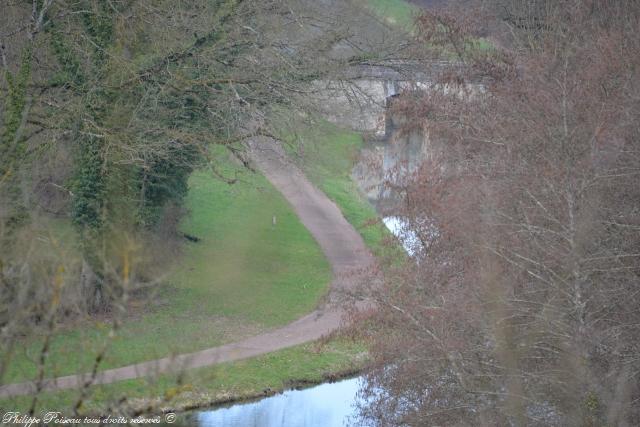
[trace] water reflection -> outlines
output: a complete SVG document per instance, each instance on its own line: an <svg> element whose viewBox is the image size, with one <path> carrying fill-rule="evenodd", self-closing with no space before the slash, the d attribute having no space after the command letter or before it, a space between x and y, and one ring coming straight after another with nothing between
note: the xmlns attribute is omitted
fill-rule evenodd
<svg viewBox="0 0 640 427"><path fill-rule="evenodd" d="M399 217L395 216L383 217L383 222L393 235L397 237L408 255L413 256L419 253L422 247L422 245L416 233L410 229L406 221Z"/></svg>
<svg viewBox="0 0 640 427"><path fill-rule="evenodd" d="M356 401L361 379L356 378L333 383L323 384L312 388L301 390L293 390L252 403L240 404L227 408L222 408L197 414L198 425L202 427L340 427L349 425L349 421L353 418L355 411L354 405Z"/></svg>

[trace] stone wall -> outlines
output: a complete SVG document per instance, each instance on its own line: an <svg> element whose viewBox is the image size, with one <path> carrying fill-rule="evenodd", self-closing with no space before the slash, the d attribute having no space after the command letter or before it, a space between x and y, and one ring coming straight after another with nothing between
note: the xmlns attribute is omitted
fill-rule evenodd
<svg viewBox="0 0 640 427"><path fill-rule="evenodd" d="M389 99L397 95L404 90L415 88L419 89L428 87L426 83L414 83L406 81L356 79L347 81L318 81L313 84L314 103L319 112L328 120L333 123L356 131L371 134L378 138L386 137L387 132L386 128L387 124L386 110Z"/></svg>
<svg viewBox="0 0 640 427"><path fill-rule="evenodd" d="M423 130L407 134L396 131L402 126L403 118L388 114L388 108L394 97L406 91L419 90L424 91L437 90L451 93L463 97L475 96L485 91L481 83L470 84L464 89L435 85L426 80L420 81L390 80L382 78L355 78L350 80L332 81L318 81L313 84L313 101L320 113L332 123L364 133L366 142L361 157L353 171L353 177L369 200L378 206L394 204L393 195L383 183L390 181L398 182L408 175L415 173L424 160L443 149L442 144L435 144Z"/></svg>

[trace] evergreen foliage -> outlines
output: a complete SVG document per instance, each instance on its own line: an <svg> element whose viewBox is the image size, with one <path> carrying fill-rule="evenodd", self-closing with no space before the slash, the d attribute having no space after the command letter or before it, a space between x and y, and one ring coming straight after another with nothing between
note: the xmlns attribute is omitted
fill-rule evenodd
<svg viewBox="0 0 640 427"><path fill-rule="evenodd" d="M7 85L7 94L4 107L3 127L0 137L0 193L4 193L9 202L6 206L8 210L1 219L4 226L11 230L25 218L25 209L22 199L21 184L18 176L18 172L25 155L26 143L20 132L27 106L27 86L31 76L32 49L28 45L23 51L20 67L15 76L9 71L4 72Z"/></svg>
<svg viewBox="0 0 640 427"><path fill-rule="evenodd" d="M51 78L50 83L52 86L65 85L70 85L71 87L80 88L84 83L86 79L79 60L66 41L62 32L55 30L50 31L51 37L51 46L57 60L62 69Z"/></svg>
<svg viewBox="0 0 640 427"><path fill-rule="evenodd" d="M148 169L141 169L137 184L141 187L142 197L139 218L142 225L151 226L158 222L161 217L163 209L169 203L178 206L182 205L188 190L188 179L196 163L199 154L193 145L183 144L178 141L174 141L169 144L166 156L153 158Z"/></svg>

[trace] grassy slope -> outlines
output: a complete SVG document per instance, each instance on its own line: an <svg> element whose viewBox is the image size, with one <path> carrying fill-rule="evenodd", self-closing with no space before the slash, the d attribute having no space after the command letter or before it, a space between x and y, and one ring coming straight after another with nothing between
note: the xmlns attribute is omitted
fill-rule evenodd
<svg viewBox="0 0 640 427"><path fill-rule="evenodd" d="M405 30L411 32L415 17L419 15L422 9L418 6L410 3L405 0L364 0L369 8L378 16L383 19L391 25ZM467 41L466 49L470 51L478 50L481 51L489 51L493 49L492 44L487 40L483 38L473 39ZM450 52L451 59L457 59L457 57Z"/></svg>
<svg viewBox="0 0 640 427"><path fill-rule="evenodd" d="M223 343L254 333L267 327L286 323L311 310L325 290L330 275L328 266L308 232L304 229L282 197L262 176L244 174L241 183L230 186L199 171L192 176L188 204L192 215L183 225L183 230L202 239L198 244L189 244L182 265L169 279L172 286L161 289L159 301L171 301L153 309L142 317L126 321L101 367L107 368L160 357L174 351L185 352ZM363 141L360 135L323 122L303 135L304 149L300 162L309 178L338 205L348 221L353 224L373 251L382 251L382 240L390 235L384 227L370 224L378 218L375 210L360 194L349 174ZM266 356L213 369L218 377L229 368L228 387L215 381L199 381L201 388L243 395L262 386L277 389L288 380L320 379L321 373L333 370L325 365L327 354L311 351L307 345ZM51 374L60 375L89 369L94 358L91 350L99 347L106 337L107 327L98 324L82 332L78 330L59 335L53 343ZM164 378L152 387L144 380L127 381L109 386L96 387L96 401L103 401L107 397L101 389L133 396L150 396L168 388L176 379ZM375 11L393 23L410 26L414 7L401 0L368 0ZM27 350L31 357L22 357L16 369L9 372L5 380L11 382L33 377L35 367L28 360L41 348L38 342ZM269 362L286 356L294 363L293 354L306 355L299 361L306 366L301 370L287 364L276 369ZM73 393L49 393L47 401L68 400ZM243 377L233 373L243 366L253 366L253 374ZM341 366L346 366L351 358L346 351ZM278 218L275 230L270 222L274 214Z"/></svg>
<svg viewBox="0 0 640 427"><path fill-rule="evenodd" d="M312 129L307 129L297 137L298 141L292 146L300 148L290 150L292 154L299 162L309 179L339 206L344 216L359 232L368 246L376 253L386 250L388 246L382 244L384 239L390 236L389 232L378 220L378 216L374 208L360 192L357 185L351 178L351 172L363 142L362 136L355 132L341 129L325 121L321 121Z"/></svg>
<svg viewBox="0 0 640 427"><path fill-rule="evenodd" d="M235 399L259 395L264 389L279 390L301 382L319 382L336 373L355 371L366 363L366 349L363 345L340 339L335 339L323 345L311 343L243 361L189 371L180 386L174 376L164 375L151 381L144 379L125 381L109 385L92 387L92 394L86 406L91 409L122 396L130 398L179 394L177 400L168 402L172 406L187 406L222 401L231 397ZM369 246L376 250L383 249L382 239L390 235L382 226L368 224L377 217L374 209L360 194L349 174L363 142L361 136L353 132L342 130L322 121L315 129L306 131L299 142L302 144L300 163L311 180L338 204L346 218L357 228ZM204 174L196 174L192 179L190 202L194 208L192 216L185 224L185 231L203 238L201 243L192 245L185 256L186 262L176 276L191 273L191 277L209 276L215 272L207 273L199 269L216 268L204 262L209 259L205 236L226 232L215 228L236 221L244 223L242 216L265 215L252 213L256 208L255 201L234 187L212 186ZM42 408L67 409L77 398L77 392L46 393L40 404ZM259 182L252 197L266 191L265 197L278 196L269 191L263 177L245 177ZM24 408L31 402L28 398L18 398L11 401L0 401L0 406ZM231 316L241 307L244 296L237 294L237 304L224 305L219 308ZM273 211L278 217L278 228L284 226L282 213ZM224 221L207 218L214 213L228 218ZM212 207L199 209L205 202L197 202L201 197ZM222 202L234 199L234 208ZM241 234L249 234L246 229L238 229ZM267 216L267 223L271 228L271 216ZM231 294L242 290L228 289ZM309 264L301 264L304 272ZM221 205L217 208L213 206L216 202ZM295 240L301 237L287 236ZM211 197L204 195L212 191Z"/></svg>
<svg viewBox="0 0 640 427"><path fill-rule="evenodd" d="M389 23L393 25L397 25L402 28L410 29L413 23L414 16L418 13L419 9L418 7L403 0L365 0L373 12L380 17L384 19Z"/></svg>
<svg viewBox="0 0 640 427"><path fill-rule="evenodd" d="M233 399L251 398L263 395L264 390L277 391L300 384L321 382L336 375L349 374L361 368L367 357L366 349L362 345L346 339L334 339L326 343L309 343L243 361L187 371L186 375L179 380L175 375L163 375L151 380L145 379L129 380L113 384L93 387L83 406L83 410L89 413L100 412L108 402L115 402L125 395L129 402L143 397L149 402L149 396L155 396L155 400L161 402L160 406L168 406L172 408L181 408L208 405ZM46 393L40 396L37 411L70 408L74 405L78 398L78 391L65 391L54 393ZM26 411L31 403L32 397L19 397L0 401L0 409ZM147 406L141 400L136 406Z"/></svg>
<svg viewBox="0 0 640 427"><path fill-rule="evenodd" d="M207 301L202 310L208 314L236 317L266 326L274 326L287 323L312 310L330 282L330 268L319 247L281 195L260 175L245 174L241 183L230 186L213 181L206 174L198 173L191 178L190 204L193 213L183 228L189 233L204 238L200 243L192 245L176 277L176 281L188 285L191 294L186 301L176 300L183 310L193 309L193 302ZM276 225L272 225L273 215L277 218Z"/></svg>
<svg viewBox="0 0 640 427"><path fill-rule="evenodd" d="M319 247L280 194L260 175L244 173L240 182L230 186L204 172L196 172L191 178L187 204L193 213L183 226L185 231L201 238L201 242L188 244L179 267L167 280L142 314L127 319L111 344L102 368L114 367L165 356L174 352L183 353L232 341L270 327L285 324L312 310L326 290L330 279L330 268ZM55 335L50 353L47 375L62 375L90 370L96 353L106 338L109 328L99 323L92 323ZM32 361L39 352L42 344L36 339L15 354L11 369L5 377L5 382L14 382L35 377L36 367ZM277 226L271 226L274 214L277 218Z"/></svg>
<svg viewBox="0 0 640 427"><path fill-rule="evenodd" d="M172 350L188 351L221 343L242 335L244 331L232 331L242 322L245 334L287 322L312 309L330 279L328 267L317 246L279 194L260 176L244 176L243 182L230 187L200 171L192 177L188 204L193 214L184 224L184 231L202 238L199 244L190 244L184 255L185 262L170 278L173 286L160 291L160 297L172 302L156 308L141 318L126 322L102 367L116 366L161 356ZM177 402L171 399L170 404L176 406L219 401L229 397L255 396L265 389L279 390L295 382L319 382L332 373L350 371L363 365L367 352L363 346L342 340L333 340L322 346L311 343L240 362L189 371L179 387L175 376L165 375L150 381L141 379L94 387L86 406L90 408L120 397L178 396ZM300 160L310 179L338 205L347 219L358 229L367 244L377 251L382 249L382 239L390 235L383 227L370 225L377 217L375 210L359 193L349 174L363 139L357 134L324 123L305 135L305 151ZM89 367L92 356L88 350L97 347L106 335L106 329L97 325L84 332L72 332L59 336L54 343L55 374L80 371L79 366ZM409 28L415 8L402 0L368 0L374 11L389 22ZM77 399L76 392L45 393L40 404L42 408L65 409ZM21 369L10 373L9 378L16 380L33 376L31 363L21 363ZM26 408L31 398L19 398L0 402L0 408ZM278 218L276 229L270 225L273 214ZM33 354L40 346L34 345L30 350ZM232 330L231 334L223 334L221 329Z"/></svg>

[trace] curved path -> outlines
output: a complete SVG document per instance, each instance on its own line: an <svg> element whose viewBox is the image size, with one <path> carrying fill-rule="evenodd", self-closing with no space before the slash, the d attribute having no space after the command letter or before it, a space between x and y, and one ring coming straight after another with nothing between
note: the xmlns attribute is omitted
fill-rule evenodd
<svg viewBox="0 0 640 427"><path fill-rule="evenodd" d="M89 374L72 375L45 380L41 385L40 390L58 390L80 387L89 381L93 384L106 384L118 381L206 366L229 361L235 361L271 352L317 339L337 329L340 325L344 311L336 301L335 295L354 288L360 279L360 275L374 261L361 237L342 215L338 207L323 193L312 185L298 168L289 161L278 143L271 140L260 139L249 143L254 162L272 184L279 190L292 206L302 222L318 242L332 268L334 278L331 285L330 297L323 307L283 327L241 341L199 351L102 371L91 381ZM34 393L38 388L34 382L27 382L0 386L0 398Z"/></svg>

